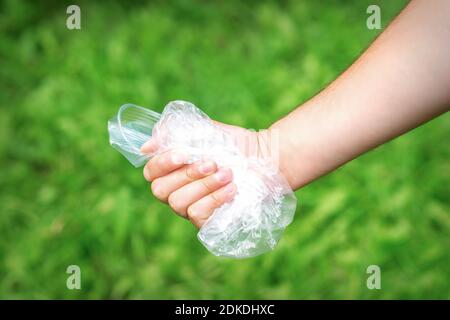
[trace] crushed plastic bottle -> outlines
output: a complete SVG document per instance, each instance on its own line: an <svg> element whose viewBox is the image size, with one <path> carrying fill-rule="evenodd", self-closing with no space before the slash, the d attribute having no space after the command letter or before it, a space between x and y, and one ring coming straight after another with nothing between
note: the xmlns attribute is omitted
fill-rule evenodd
<svg viewBox="0 0 450 320"><path fill-rule="evenodd" d="M131 104L122 105L117 116L108 122L108 127L111 145L120 152L136 167L143 165L152 157L159 153L173 149L184 149L189 155L189 164L206 157L216 162L219 167L229 167L233 172L233 181L237 189L234 199L216 209L198 232L198 238L209 251L216 255L237 258L252 257L271 250L276 246L285 228L292 222L297 202L295 195L282 175L270 160L244 154L227 131L215 124L209 117L193 104L185 101L174 101L167 104L162 114ZM158 150L155 154L141 154L140 147L152 137L157 140Z"/></svg>

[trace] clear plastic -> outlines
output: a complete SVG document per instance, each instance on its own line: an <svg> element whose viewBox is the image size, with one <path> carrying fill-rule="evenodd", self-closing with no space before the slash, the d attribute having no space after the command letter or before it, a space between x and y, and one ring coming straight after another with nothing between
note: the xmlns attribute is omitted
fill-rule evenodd
<svg viewBox="0 0 450 320"><path fill-rule="evenodd" d="M117 116L110 120L108 124L111 145L123 154L135 166L142 165L156 154L148 155L140 153L140 147L151 137L157 141L159 153L176 148L185 150L190 156L189 164L201 158L207 158L215 161L219 167L229 167L233 172L233 180L238 190L233 200L216 209L198 232L198 238L209 251L218 256L241 258L255 256L273 249L279 241L283 231L292 221L295 211L297 199L285 179L270 160L247 155L239 148L231 135L226 131L212 122L208 116L191 103L183 101L173 101L168 104L161 115L148 109L128 104L121 107Z"/></svg>
<svg viewBox="0 0 450 320"><path fill-rule="evenodd" d="M143 144L151 138L154 125L160 120L160 114L151 110L131 104L124 104L119 110L117 116L108 121L108 127L110 143L113 147L121 153L136 167L142 166L150 159L150 155L141 153L140 149Z"/></svg>

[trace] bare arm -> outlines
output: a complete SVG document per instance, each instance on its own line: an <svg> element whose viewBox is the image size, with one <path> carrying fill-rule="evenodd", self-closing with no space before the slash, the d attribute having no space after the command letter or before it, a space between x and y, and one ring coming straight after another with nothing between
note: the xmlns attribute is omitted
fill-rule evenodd
<svg viewBox="0 0 450 320"><path fill-rule="evenodd" d="M270 127L269 132L276 129L279 140L279 159L280 169L294 190L301 187L371 149L414 128L448 110L450 106L450 0L413 0L359 59L351 67L319 94ZM147 164L144 170L144 177L152 183L152 191L158 199L168 203L176 213L188 219L199 228L215 209L233 198L236 192L231 170L218 167L210 161L202 161L189 165L184 165L187 156L177 151L170 151L154 157ZM261 140L262 135L231 126L230 132L250 141ZM141 150L151 153L158 148L151 139Z"/></svg>
<svg viewBox="0 0 450 320"><path fill-rule="evenodd" d="M367 151L385 142L410 130L448 110L450 106L450 1L442 0L416 0L411 2L372 45L351 67L319 94L284 118L276 122L270 129L279 129L280 145L280 167L294 189L301 187Z"/></svg>

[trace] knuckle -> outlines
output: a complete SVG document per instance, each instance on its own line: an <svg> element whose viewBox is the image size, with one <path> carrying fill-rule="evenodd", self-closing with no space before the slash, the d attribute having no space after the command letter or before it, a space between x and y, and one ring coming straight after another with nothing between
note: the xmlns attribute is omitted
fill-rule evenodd
<svg viewBox="0 0 450 320"><path fill-rule="evenodd" d="M157 179L152 182L151 187L152 192L156 198L157 198L164 201L167 199L167 195L164 191L164 189L160 180L158 179Z"/></svg>
<svg viewBox="0 0 450 320"><path fill-rule="evenodd" d="M192 166L190 165L188 166L186 166L185 170L185 174L189 181L191 182L195 180L195 175L193 171L194 171Z"/></svg>
<svg viewBox="0 0 450 320"><path fill-rule="evenodd" d="M210 197L213 203L214 207L216 207L216 208L222 205L223 203L220 198L216 192L210 194L211 197Z"/></svg>
<svg viewBox="0 0 450 320"><path fill-rule="evenodd" d="M186 215L190 222L196 226L196 227L200 228L202 224L203 218L202 220L201 215L198 210L196 210L195 206L189 206L187 210L187 214Z"/></svg>
<svg viewBox="0 0 450 320"><path fill-rule="evenodd" d="M195 206L189 206L189 208L187 208L186 215L189 220L194 221L192 220L197 220L199 216L198 210L195 209Z"/></svg>
<svg viewBox="0 0 450 320"><path fill-rule="evenodd" d="M187 218L192 221L192 219L194 219L196 215L196 212L194 208L192 207L194 206L189 206L187 209Z"/></svg>
<svg viewBox="0 0 450 320"><path fill-rule="evenodd" d="M201 180L201 182L204 188L209 192L213 191L214 190L213 185L214 187L213 183L212 183L210 178L205 178Z"/></svg>
<svg viewBox="0 0 450 320"><path fill-rule="evenodd" d="M150 171L148 165L149 164L145 165L143 171L143 175L146 180L150 182L151 180L151 176Z"/></svg>
<svg viewBox="0 0 450 320"><path fill-rule="evenodd" d="M183 216L186 216L186 212L185 208L180 201L177 196L176 193L173 193L169 195L167 200L170 207L177 213Z"/></svg>

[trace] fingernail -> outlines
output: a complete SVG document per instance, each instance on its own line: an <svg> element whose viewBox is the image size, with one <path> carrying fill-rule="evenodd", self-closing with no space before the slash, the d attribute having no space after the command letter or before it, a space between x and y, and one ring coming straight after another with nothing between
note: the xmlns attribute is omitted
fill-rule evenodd
<svg viewBox="0 0 450 320"><path fill-rule="evenodd" d="M231 170L229 169L221 169L216 173L216 177L219 182L226 182L230 180L231 180L231 175L232 177Z"/></svg>
<svg viewBox="0 0 450 320"><path fill-rule="evenodd" d="M202 163L199 167L199 171L204 174L206 174L211 173L214 169L215 165L214 162L210 161L206 161L208 162Z"/></svg>
<svg viewBox="0 0 450 320"><path fill-rule="evenodd" d="M174 164L176 164L176 165L185 163L186 159L186 155L182 153L174 153L171 155L171 159Z"/></svg>

